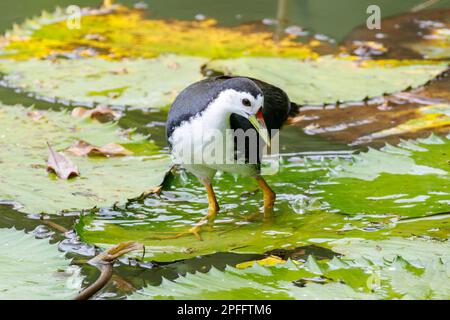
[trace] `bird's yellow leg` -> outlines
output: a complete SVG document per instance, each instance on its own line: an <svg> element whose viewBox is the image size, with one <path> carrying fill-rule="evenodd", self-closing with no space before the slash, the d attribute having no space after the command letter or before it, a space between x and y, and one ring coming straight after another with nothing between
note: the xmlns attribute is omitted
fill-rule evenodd
<svg viewBox="0 0 450 320"><path fill-rule="evenodd" d="M204 185L206 189L208 198L208 211L207 215L200 220L195 226L188 230L188 233L192 233L197 239L202 240L200 233L199 233L204 225L208 224L212 225L216 217L218 210L219 212L219 207L214 190L210 181L205 180L201 179L201 181Z"/></svg>
<svg viewBox="0 0 450 320"><path fill-rule="evenodd" d="M265 213L270 214L272 209L273 209L275 200L276 199L276 195L272 190L263 177L257 175L256 180L260 188L262 189L263 193L264 205L264 209Z"/></svg>
<svg viewBox="0 0 450 320"><path fill-rule="evenodd" d="M158 239L172 239L181 237L186 235L193 234L198 240L202 240L200 233L202 227L206 224L213 224L216 217L218 210L219 212L219 206L211 182L203 179L201 181L204 185L206 189L208 198L208 211L207 215L202 218L196 225L191 228L186 232L179 233L173 236L163 237Z"/></svg>

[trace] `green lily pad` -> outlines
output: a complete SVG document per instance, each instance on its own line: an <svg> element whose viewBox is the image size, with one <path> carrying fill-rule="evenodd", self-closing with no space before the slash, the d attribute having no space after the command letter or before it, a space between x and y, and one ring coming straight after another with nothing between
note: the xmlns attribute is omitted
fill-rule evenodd
<svg viewBox="0 0 450 320"><path fill-rule="evenodd" d="M39 97L53 99L57 98L76 103L90 105L97 103L147 109L157 109L169 105L180 91L190 84L203 78L200 71L206 60L202 58L169 55L153 59L128 60L118 61L108 61L96 58L74 59L70 60L64 59L53 62L46 60L36 60L20 61L12 63L6 60L0 63L0 71L7 74L4 80L8 85L25 91L34 93Z"/></svg>
<svg viewBox="0 0 450 320"><path fill-rule="evenodd" d="M448 276L450 269L450 262L440 259L450 250L448 241L444 242L417 240L405 240L363 241L355 239L339 240L342 245L334 247L346 255L340 259L335 257L330 261L316 261L311 255L305 263L289 261L272 266L262 266L257 263L248 268L240 269L227 266L223 272L214 268L205 273L198 272L181 277L172 281L164 279L159 286L149 286L138 291L129 298L134 299L327 299L390 299L394 298L413 299L448 299L450 295L450 280ZM372 261L371 257L394 253L392 260ZM367 254L374 245L379 252L375 254Z"/></svg>
<svg viewBox="0 0 450 320"><path fill-rule="evenodd" d="M270 267L259 266L256 262L251 268L239 269L228 266L223 271L213 268L206 273L197 272L193 274L188 274L173 281L163 279L161 285L147 287L132 295L130 299L248 299L348 299L372 299L376 296L367 292L359 292L346 285L337 283L319 284L312 281L301 287L300 282L295 285L294 281L315 277L320 278L317 274L290 261L284 264ZM367 278L368 274L361 276Z"/></svg>
<svg viewBox="0 0 450 320"><path fill-rule="evenodd" d="M55 214L62 211L90 209L94 207L109 206L117 202L126 202L128 198L137 197L143 192L160 185L170 166L170 160L164 155L157 156L159 151L152 142L137 134L125 135L115 123L101 124L90 119L75 118L64 112L41 111L39 115L29 113L33 110L18 106L12 107L1 105L0 110L0 126L2 130L0 137L0 199L18 202L19 210L26 213L42 213ZM52 174L47 173L46 164L48 153L46 142L50 143L55 150L60 151L66 149L78 140L83 140L99 147L111 143L116 143L135 153L131 156L119 157L77 157L66 154L79 169L81 176L67 180L58 179Z"/></svg>
<svg viewBox="0 0 450 320"><path fill-rule="evenodd" d="M388 145L379 151L372 149L355 157L350 163L344 162L337 163L331 172L326 184L320 186L324 201L329 202L329 209L353 215L358 214L391 214L412 217L417 217L447 212L450 201L450 182L449 178L450 168L449 162L450 156L450 139L431 136L430 138L418 140L417 142L405 141L395 147Z"/></svg>
<svg viewBox="0 0 450 320"><path fill-rule="evenodd" d="M14 229L0 229L0 268L2 271L0 275L0 299L18 299L22 300L33 299L45 300L48 299L71 299L75 297L81 288L83 278L80 275L80 269L77 267L70 266L70 260L64 259L64 254L58 251L57 245L50 245L47 240L37 240L33 236Z"/></svg>
<svg viewBox="0 0 450 320"><path fill-rule="evenodd" d="M339 179L333 176L338 169L344 172L349 160L339 162L290 159L282 164L279 173L265 177L278 195L273 218L264 219L258 209L262 204L259 194L245 195L258 187L248 179L235 179L227 175L218 176L213 183L222 209L218 216L212 231L206 228L202 235L204 241L199 241L193 236L186 236L176 239L161 239L187 230L205 215L207 205L205 192L192 176L187 180L178 175L169 188L163 191L161 198L150 197L143 203L129 203L126 208L104 209L99 214L82 216L76 230L83 240L106 248L115 243L130 240L138 241L146 245L146 259L160 261L173 261L216 252L262 253L279 248L293 248L312 243L326 244L332 240L348 237L357 237L369 239L383 239L394 236L408 237L414 235L445 239L449 237L450 215L425 216L447 211L448 205L448 179L439 175L446 173L444 159L437 151L445 145L444 140L434 137L420 145L430 146L430 154L417 152L411 158L402 154L384 165L379 158L373 157L374 151L356 157L354 161L367 157L369 162L367 166L363 163L360 170L349 171L362 177L345 178L338 186ZM404 192L406 200L411 192L421 192L424 185L432 191L429 199L415 203L418 208L398 206L394 210L383 202L397 200L390 192L396 195ZM393 175L390 180L384 182L386 186L382 189L375 185L377 172L401 170L403 174ZM402 182L406 179L419 179L412 185ZM402 219L402 217L419 217L415 219ZM430 144L433 140L442 144ZM417 144L409 143L410 149ZM362 180L364 185L354 183ZM377 204L371 208L368 203ZM372 192L374 199L368 198ZM421 170L427 174L420 175ZM349 207L354 210L345 210Z"/></svg>
<svg viewBox="0 0 450 320"><path fill-rule="evenodd" d="M417 87L426 83L447 69L447 63L438 63L422 61L398 61L392 60L368 61L362 62L349 59L342 59L329 56L324 56L312 61L302 61L295 59L263 58L244 58L215 60L207 64L208 69L236 75L250 76L271 83L284 89L288 94L292 101L302 105L307 104L319 105L339 102L356 101L382 96L384 94L399 92L411 87Z"/></svg>

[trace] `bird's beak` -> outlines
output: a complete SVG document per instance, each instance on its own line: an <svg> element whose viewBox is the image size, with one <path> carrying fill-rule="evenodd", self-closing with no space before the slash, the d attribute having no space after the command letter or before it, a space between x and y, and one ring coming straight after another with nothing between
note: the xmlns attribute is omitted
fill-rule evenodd
<svg viewBox="0 0 450 320"><path fill-rule="evenodd" d="M257 115L252 115L248 118L250 122L267 145L269 148L271 144L271 143L266 124L262 113L262 109L261 109L255 114Z"/></svg>

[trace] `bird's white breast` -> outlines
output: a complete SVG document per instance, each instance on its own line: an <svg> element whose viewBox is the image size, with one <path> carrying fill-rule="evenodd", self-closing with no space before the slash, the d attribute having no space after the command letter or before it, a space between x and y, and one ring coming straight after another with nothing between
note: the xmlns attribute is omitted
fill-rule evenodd
<svg viewBox="0 0 450 320"><path fill-rule="evenodd" d="M242 163L236 163L234 156L234 137L230 125L230 119L231 113L217 105L210 105L200 114L183 123L173 131L170 141L172 148L172 154L174 162L181 165L199 177L209 179L219 170L246 176L256 174L256 169L254 165L246 165Z"/></svg>

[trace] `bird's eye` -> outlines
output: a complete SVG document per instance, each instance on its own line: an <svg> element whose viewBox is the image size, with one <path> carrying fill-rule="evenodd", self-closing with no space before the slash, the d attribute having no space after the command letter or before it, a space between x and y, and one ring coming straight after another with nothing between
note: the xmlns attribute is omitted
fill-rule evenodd
<svg viewBox="0 0 450 320"><path fill-rule="evenodd" d="M248 107L251 106L251 103L249 99L245 98L243 100L242 98L242 103L243 105Z"/></svg>

